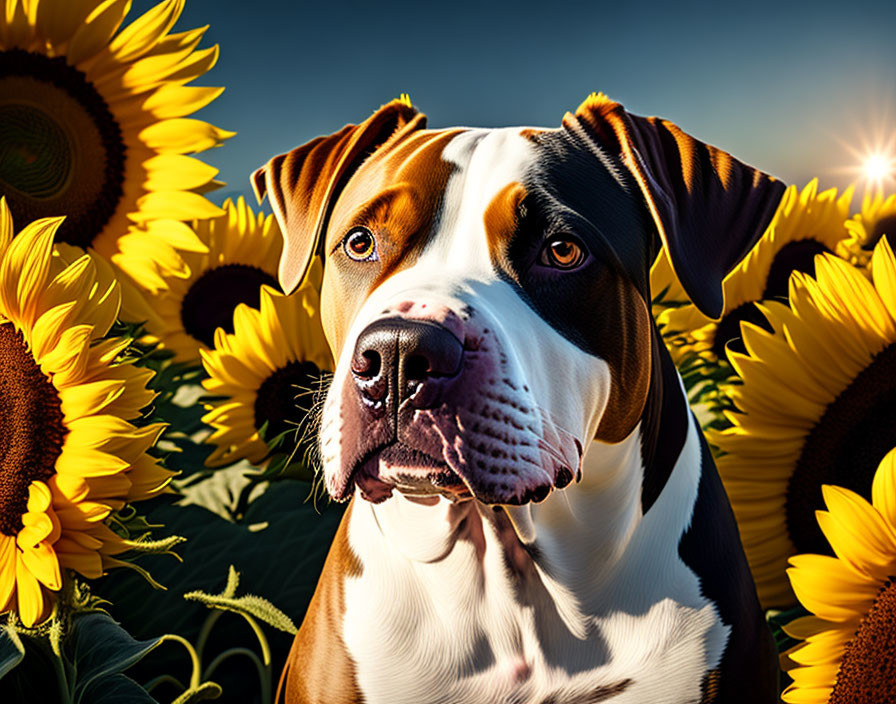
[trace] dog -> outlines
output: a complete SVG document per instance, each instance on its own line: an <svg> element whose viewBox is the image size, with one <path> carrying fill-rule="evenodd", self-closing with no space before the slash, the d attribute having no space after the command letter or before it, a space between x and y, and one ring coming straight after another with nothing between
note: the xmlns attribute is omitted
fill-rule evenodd
<svg viewBox="0 0 896 704"><path fill-rule="evenodd" d="M722 280L764 232L785 188L780 182L691 137L669 121L632 115L602 94L592 94L556 128L426 129L426 118L404 98L387 103L367 120L273 158L252 177L257 198L268 196L285 238L278 279L287 294L301 282L315 256L324 261L320 319L338 364L321 414L320 449L326 488L334 500L349 502L281 679L281 695L291 703L446 704L739 703L777 702L777 656L754 590L728 500L681 383L650 314L649 267L664 247L686 292L702 312L718 318L723 310Z"/></svg>

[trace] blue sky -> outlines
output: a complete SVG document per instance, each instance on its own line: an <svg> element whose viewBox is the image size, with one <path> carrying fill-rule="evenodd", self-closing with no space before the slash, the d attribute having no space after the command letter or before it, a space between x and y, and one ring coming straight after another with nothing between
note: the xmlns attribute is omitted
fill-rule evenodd
<svg viewBox="0 0 896 704"><path fill-rule="evenodd" d="M217 166L228 185L221 193L248 192L248 174L274 154L366 117L374 108L405 91L428 116L430 126L468 125L483 126L524 125L554 126L592 90L602 90L635 113L670 118L688 132L784 179L801 184L818 174L823 185L844 185L849 177L835 170L856 162L844 145L858 146L874 132L892 134L896 129L896 2L789 3L759 1L734 4L677 1L628 3L575 2L508 3L444 2L385 3L332 0L314 3L273 0L189 0L177 29L211 24L203 45L221 44L221 60L201 84L227 86L225 93L199 116L240 134L203 158ZM155 0L135 0L132 16L155 4Z"/></svg>

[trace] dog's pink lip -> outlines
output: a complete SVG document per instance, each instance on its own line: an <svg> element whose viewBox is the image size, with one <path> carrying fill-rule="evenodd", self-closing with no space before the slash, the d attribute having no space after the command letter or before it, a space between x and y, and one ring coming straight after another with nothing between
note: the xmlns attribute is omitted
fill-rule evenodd
<svg viewBox="0 0 896 704"><path fill-rule="evenodd" d="M430 466L409 467L402 473L404 481L382 480L379 476L379 464L382 453L395 446L397 442L391 442L374 449L357 462L344 483L343 487L334 498L340 502L350 496L355 486L360 487L363 498L378 503L390 497L394 489L407 496L435 496L442 495L454 501L470 500L474 496L465 480L442 461L428 456L416 449L412 451L430 461Z"/></svg>
<svg viewBox="0 0 896 704"><path fill-rule="evenodd" d="M528 481L501 481L502 477L467 472L463 463L455 468L454 457L449 453L443 458L396 439L382 443L359 459L348 474L336 479L330 486L333 498L338 501L348 500L357 485L363 498L377 504L391 497L395 490L405 496L443 496L455 502L475 499L483 505L496 506L504 505L513 506L544 502L555 490L562 490L582 477L583 446L579 439L548 419L550 432L536 441L545 463L543 475L530 477Z"/></svg>

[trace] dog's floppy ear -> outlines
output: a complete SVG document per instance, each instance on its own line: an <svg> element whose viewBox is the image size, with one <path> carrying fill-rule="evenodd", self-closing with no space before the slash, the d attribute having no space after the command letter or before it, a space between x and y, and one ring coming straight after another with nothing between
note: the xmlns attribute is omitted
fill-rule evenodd
<svg viewBox="0 0 896 704"><path fill-rule="evenodd" d="M633 176L643 194L674 269L690 298L703 313L718 320L724 309L722 281L761 236L772 218L785 188L781 182L735 159L725 152L696 140L668 121L631 115L620 105L601 94L591 94L573 114L564 116L564 125L569 129L581 128L589 131L603 148L616 151Z"/></svg>
<svg viewBox="0 0 896 704"><path fill-rule="evenodd" d="M334 134L317 138L287 153L273 157L267 164L254 172L251 180L259 203L267 193L284 237L284 245L279 266L279 281L284 292L289 293L302 282L313 257L320 249L330 211L344 185L361 163L386 142L400 133L425 127L426 117L413 108L406 95L383 106L360 125L348 125Z"/></svg>

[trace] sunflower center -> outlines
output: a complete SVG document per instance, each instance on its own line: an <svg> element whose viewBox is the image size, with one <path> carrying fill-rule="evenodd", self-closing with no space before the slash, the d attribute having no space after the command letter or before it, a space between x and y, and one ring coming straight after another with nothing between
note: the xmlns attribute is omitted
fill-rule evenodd
<svg viewBox="0 0 896 704"><path fill-rule="evenodd" d="M268 425L265 435L269 440L289 429L297 427L300 420L306 417L313 404L313 390L317 388L321 373L315 364L305 361L292 361L269 376L258 389L254 406L255 425L259 429L266 421Z"/></svg>
<svg viewBox="0 0 896 704"><path fill-rule="evenodd" d="M762 297L763 299L786 298L788 294L790 274L797 271L815 277L815 258L817 254L831 253L830 249L820 242L814 239L805 239L786 243L774 257L766 280L766 284Z"/></svg>
<svg viewBox="0 0 896 704"><path fill-rule="evenodd" d="M22 334L10 323L2 323L0 327L0 533L14 537L22 527L21 517L26 512L29 486L33 480L47 481L53 474L56 461L60 454L66 433L58 392L42 372L27 348Z"/></svg>
<svg viewBox="0 0 896 704"><path fill-rule="evenodd" d="M894 214L880 219L875 225L867 241L861 245L862 249L872 252L877 244L884 235L888 235L891 239L896 239L896 214Z"/></svg>
<svg viewBox="0 0 896 704"><path fill-rule="evenodd" d="M258 309L260 301L260 287L265 284L278 289L276 280L270 275L259 268L243 264L228 264L206 270L192 285L182 301L181 308L181 319L185 331L194 338L210 348L214 346L214 332L219 327L224 328L226 332L233 333L233 312L241 302Z"/></svg>
<svg viewBox="0 0 896 704"><path fill-rule="evenodd" d="M91 244L112 217L123 194L126 150L120 129L107 104L82 72L68 65L64 57L52 58L18 49L0 51L0 194L5 195L15 222L25 223L44 217L66 215L66 220L57 232L57 240L85 247Z"/></svg>
<svg viewBox="0 0 896 704"><path fill-rule="evenodd" d="M745 349L741 337L740 322L747 321L765 329L771 331L771 327L762 313L753 302L746 302L731 311L722 318L717 325L713 340L712 349L719 359L726 360L726 346L730 343L730 347L733 351L744 353Z"/></svg>
<svg viewBox="0 0 896 704"><path fill-rule="evenodd" d="M788 531L798 553L832 554L830 548L815 520L815 510L824 508L821 487L823 483L846 487L869 499L874 474L880 462L893 445L893 429L896 425L896 344L892 344L875 356L873 360L828 407L822 417L806 437L800 457L789 481L786 498L786 511Z"/></svg>
<svg viewBox="0 0 896 704"><path fill-rule="evenodd" d="M804 239L787 243L778 252L772 261L766 280L766 284L761 298L765 300L777 298L786 298L788 294L789 280L791 273L797 271L814 276L815 272L814 259L817 254L829 253L830 249L815 239ZM728 343L733 351L744 353L745 349L741 337L740 322L747 321L771 332L771 327L753 302L747 302L736 308L723 317L718 323L713 341L712 351L721 359L726 359L725 349Z"/></svg>
<svg viewBox="0 0 896 704"><path fill-rule="evenodd" d="M896 700L896 630L892 627L896 619L896 583L891 577L881 590L871 608L859 627L855 635L845 647L834 687L828 700L829 704L890 704Z"/></svg>

